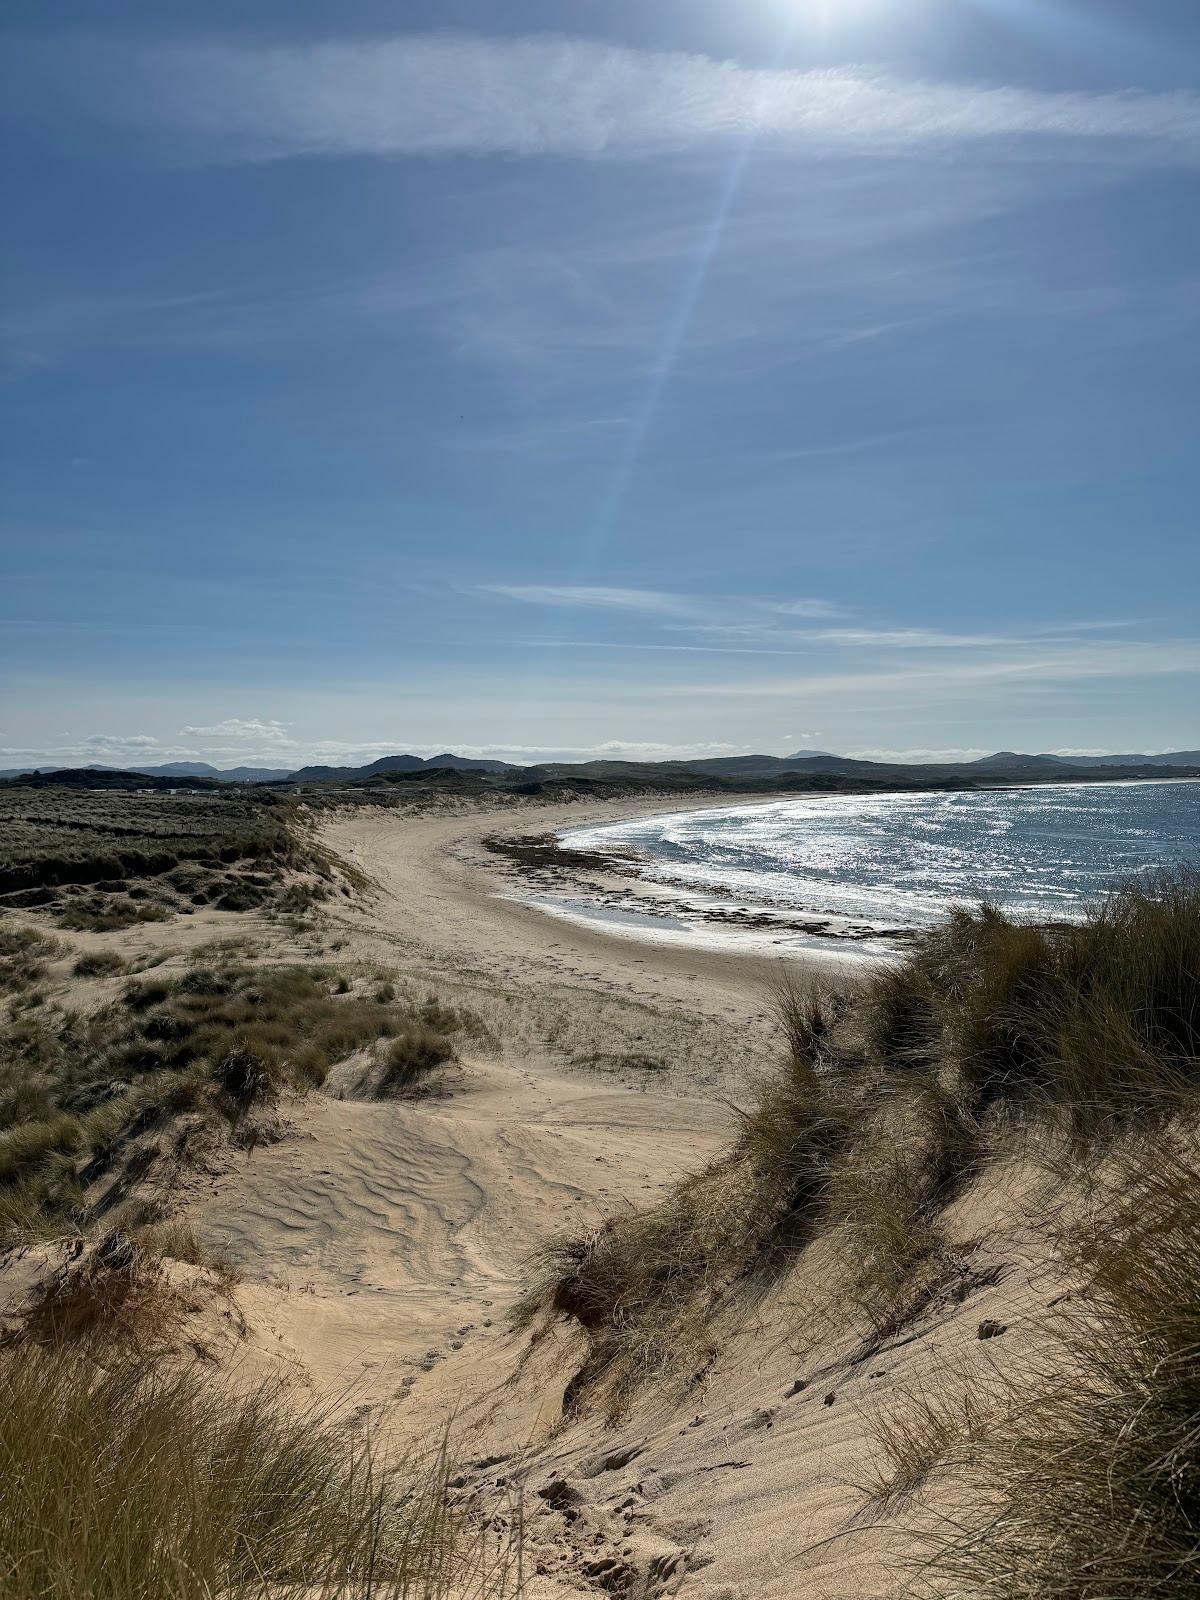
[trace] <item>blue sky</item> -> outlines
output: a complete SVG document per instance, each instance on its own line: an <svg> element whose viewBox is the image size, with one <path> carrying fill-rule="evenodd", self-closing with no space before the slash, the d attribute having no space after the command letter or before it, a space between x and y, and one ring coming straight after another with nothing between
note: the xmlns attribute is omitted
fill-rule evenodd
<svg viewBox="0 0 1200 1600"><path fill-rule="evenodd" d="M449 748L523 756L797 750L1161 749L1200 744L1196 434L1200 300L1200 7L1183 0L590 0L311 5L298 0L9 2L3 20L5 251L0 338L3 563L0 762L200 758L280 764Z"/></svg>

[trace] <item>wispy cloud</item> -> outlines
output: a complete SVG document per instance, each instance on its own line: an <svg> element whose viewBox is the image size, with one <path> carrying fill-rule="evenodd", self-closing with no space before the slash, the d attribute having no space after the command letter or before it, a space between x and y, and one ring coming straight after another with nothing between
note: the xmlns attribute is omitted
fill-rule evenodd
<svg viewBox="0 0 1200 1600"><path fill-rule="evenodd" d="M523 585L493 584L481 586L481 591L504 599L548 608L595 609L663 617L695 617L704 609L696 599L685 594L634 588L576 585Z"/></svg>
<svg viewBox="0 0 1200 1600"><path fill-rule="evenodd" d="M527 645L597 651L782 656L812 659L851 654L864 664L900 653L915 656L953 651L981 662L983 675L1023 672L1060 661L1095 664L1094 671L1103 675L1105 662L1130 662L1136 674L1142 661L1177 660L1179 648L1192 653L1192 643L1117 641L1111 635L1135 625L1127 620L1071 621L999 631L880 624L854 620L843 606L819 597L772 600L757 597L701 595L652 589L582 585L488 584L475 592L553 610L621 613L641 619L646 627L639 637L600 638L565 635L524 641ZM836 626L818 626L838 618Z"/></svg>
<svg viewBox="0 0 1200 1600"><path fill-rule="evenodd" d="M841 615L841 608L822 598L798 598L786 601L769 601L736 597L714 597L652 589L588 585L492 584L480 586L477 592L546 608L595 610L636 614L644 617L663 619L666 625L685 631L742 634L763 631L762 614L774 614L796 618L825 619ZM733 621L739 614L747 620Z"/></svg>
<svg viewBox="0 0 1200 1600"><path fill-rule="evenodd" d="M1039 653L1017 651L956 663L948 680L946 669L935 663L847 672L828 672L778 678L715 682L703 686L703 694L741 699L803 698L817 696L861 696L869 692L885 691L912 694L927 690L942 692L991 683L1042 690L1049 686L1095 680L1200 674L1200 644L1190 640L1165 640L1158 642L1119 643L1112 641L1096 641ZM695 683L664 689L663 693L696 693Z"/></svg>
<svg viewBox="0 0 1200 1600"><path fill-rule="evenodd" d="M633 159L752 133L760 139L883 150L998 138L1112 142L1153 146L1167 159L1192 162L1200 152L1200 99L1189 93L1050 92L1020 87L909 81L852 70L767 70L685 53L644 51L585 39L541 35L504 38L451 33L404 35L351 43L279 44L202 43L138 48L90 44L81 92L92 109L115 121L151 123L217 141L229 158L258 159L308 154L435 156L455 153Z"/></svg>
<svg viewBox="0 0 1200 1600"><path fill-rule="evenodd" d="M988 647L1030 643L1027 637L988 633L954 633L925 628L884 629L860 627L817 630L801 636L815 643L828 643L840 646L891 650L954 649L979 649Z"/></svg>

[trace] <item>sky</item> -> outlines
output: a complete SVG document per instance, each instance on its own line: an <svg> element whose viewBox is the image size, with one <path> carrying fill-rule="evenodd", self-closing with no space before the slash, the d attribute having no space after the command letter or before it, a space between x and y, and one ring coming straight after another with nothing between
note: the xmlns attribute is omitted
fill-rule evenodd
<svg viewBox="0 0 1200 1600"><path fill-rule="evenodd" d="M7 0L0 30L5 255L0 280L0 764L201 760L281 766L450 749L522 759L830 750L860 754L1162 750L1200 746L1200 449L1200 6L1186 0L342 0Z"/></svg>

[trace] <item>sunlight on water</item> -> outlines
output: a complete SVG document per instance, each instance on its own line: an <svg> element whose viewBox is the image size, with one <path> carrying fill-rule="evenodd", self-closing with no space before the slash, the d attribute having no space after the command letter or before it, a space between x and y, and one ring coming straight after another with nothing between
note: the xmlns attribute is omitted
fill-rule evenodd
<svg viewBox="0 0 1200 1600"><path fill-rule="evenodd" d="M574 848L632 848L644 858L644 877L691 890L713 892L757 904L826 914L874 924L925 926L940 919L951 905L989 898L1019 917L1068 918L1121 881L1159 867L1200 862L1200 783L1174 783L1060 786L1029 789L939 794L812 796L753 806L675 813L608 825L568 830L563 836Z"/></svg>

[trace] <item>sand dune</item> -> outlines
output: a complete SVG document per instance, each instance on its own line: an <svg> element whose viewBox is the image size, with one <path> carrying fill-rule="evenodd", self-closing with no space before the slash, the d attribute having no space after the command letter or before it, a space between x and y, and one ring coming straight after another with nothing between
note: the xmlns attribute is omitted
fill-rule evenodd
<svg viewBox="0 0 1200 1600"><path fill-rule="evenodd" d="M191 1217L237 1263L258 1313L252 1316L261 1349L292 1364L322 1391L352 1384L359 1404L377 1404L461 1342L490 1315L494 1326L517 1291L521 1265L536 1240L612 1205L642 1204L724 1141L729 1113L718 1105L666 1095L600 1092L559 1074L545 1061L519 1065L481 1060L468 1064L464 1080L447 1100L362 1102L313 1096L295 1111L297 1134L273 1146L257 1149L192 1210ZM272 1337L263 1341L258 1324L268 1315ZM378 1382L363 1381L363 1373L381 1370Z"/></svg>
<svg viewBox="0 0 1200 1600"><path fill-rule="evenodd" d="M907 1387L970 1385L986 1372L995 1350L974 1332L985 1316L1004 1326L1008 1354L1030 1340L1047 1299L1037 1244L1018 1227L997 1228L995 1197L965 1201L951 1227L981 1268L978 1285L886 1344L866 1346L836 1318L813 1318L816 1283L786 1278L724 1329L690 1387L647 1393L615 1428L596 1416L564 1420L563 1392L585 1353L580 1331L558 1324L532 1339L508 1325L527 1254L543 1239L654 1199L720 1148L734 1125L729 1105L770 1050L763 960L666 950L563 925L500 899L477 846L496 816L408 819L389 813L333 823L326 838L376 880L374 896L336 914L340 960L381 961L404 978L471 994L498 1028L498 1049L470 1051L444 1096L405 1102L334 1099L345 1077L293 1108L294 1135L250 1154L190 1207L189 1217L233 1255L245 1276L237 1295L250 1329L243 1360L267 1366L344 1405L348 1420L410 1441L453 1428L464 1483L501 1517L514 1494L523 1499L531 1596L680 1594L712 1600L899 1595L902 1556L919 1548L911 1509L872 1509L862 1491L876 1469L871 1417ZM662 1060L654 1074L619 1064L634 1043ZM611 1071L586 1048L619 1032Z"/></svg>

